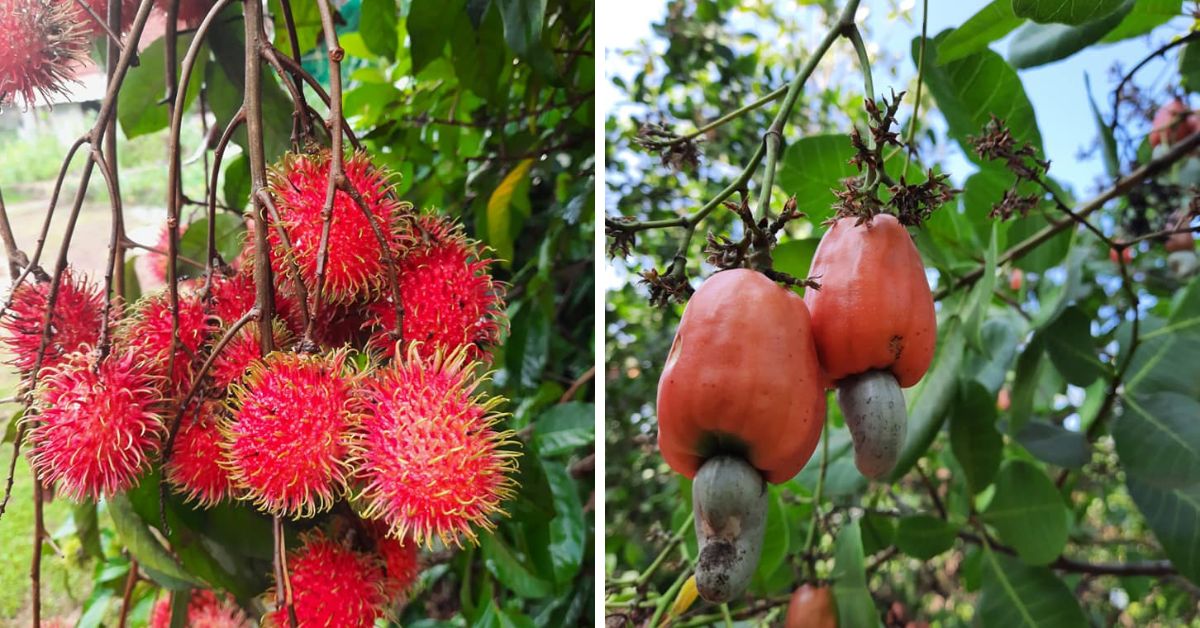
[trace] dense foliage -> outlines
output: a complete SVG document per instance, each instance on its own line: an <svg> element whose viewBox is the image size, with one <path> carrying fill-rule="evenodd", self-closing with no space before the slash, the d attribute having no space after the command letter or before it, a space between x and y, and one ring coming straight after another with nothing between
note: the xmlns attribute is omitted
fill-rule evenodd
<svg viewBox="0 0 1200 628"><path fill-rule="evenodd" d="M953 172L956 195L910 231L921 254L937 302L938 340L934 363L919 385L906 390L909 432L896 469L886 479L868 482L855 467L849 433L831 395L824 443L794 480L770 487L764 551L750 590L725 608L698 602L688 579L696 560L690 483L669 468L658 451L655 397L659 376L689 292L731 260L720 253L752 232L735 213L743 199L756 200L770 164L738 174L757 161L781 99L758 102L797 77L807 78L784 128L770 217L786 212L788 196L806 216L785 226L772 253L775 269L805 279L819 237L849 190L843 178L860 176L853 129L879 128L863 106L864 68L844 39L822 56L818 43L847 2L823 2L814 7L715 0L670 3L652 38L635 50L609 52L626 69L610 77L620 101L606 119L607 217L613 278L606 299L606 616L610 625L637 625L670 615L678 626L718 624L726 620L781 621L792 591L804 583L831 583L841 625L1178 625L1196 621L1200 600L1200 431L1200 335L1200 282L1193 267L1197 136L1186 130L1199 49L1179 0L1078 3L1061 0L994 0L957 28L915 39L910 50L872 50L874 99L904 90L895 130L914 152L889 149L884 165L894 182L922 185L943 172L938 160L957 148L969 160ZM1042 133L1018 71L1062 60L1093 80L1092 132L1075 140L1100 152L1105 167L1095 190L1067 190L1044 161ZM1166 56L1173 71L1156 78L1131 59L1119 69L1083 67L1070 57L1083 49L1135 38L1148 42L1144 57ZM1157 135L1171 139L1150 144L1151 117L1177 95L1186 104ZM702 216L701 207L725 197L734 202ZM913 11L888 17L921 21L920 2ZM887 4L865 1L872 11L889 11ZM873 33L859 23L869 51ZM1166 245L1182 233L1187 245ZM888 204L902 185L881 196Z"/></svg>

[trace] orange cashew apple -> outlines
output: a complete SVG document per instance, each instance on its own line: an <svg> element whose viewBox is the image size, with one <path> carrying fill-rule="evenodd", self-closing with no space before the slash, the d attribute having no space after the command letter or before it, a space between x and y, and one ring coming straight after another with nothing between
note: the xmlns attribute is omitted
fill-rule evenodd
<svg viewBox="0 0 1200 628"><path fill-rule="evenodd" d="M786 628L836 628L838 624L837 610L831 590L827 587L819 587L808 584L804 584L795 590L789 604L785 624Z"/></svg>

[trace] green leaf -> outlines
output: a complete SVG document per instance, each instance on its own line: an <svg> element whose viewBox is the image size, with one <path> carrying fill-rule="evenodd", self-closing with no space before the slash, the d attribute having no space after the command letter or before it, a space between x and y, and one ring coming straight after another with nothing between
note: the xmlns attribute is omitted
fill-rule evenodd
<svg viewBox="0 0 1200 628"><path fill-rule="evenodd" d="M543 76L550 77L555 73L553 60L542 44L542 32L548 0L494 0L500 12L504 29L504 37L510 49L522 60L528 63Z"/></svg>
<svg viewBox="0 0 1200 628"><path fill-rule="evenodd" d="M1085 23L1076 25L1054 24L1028 24L1018 30L1010 42L1008 59L1015 68L1024 69L1039 66L1066 58L1095 43L1111 31L1128 15L1134 4L1134 0L1124 0L1123 4L1114 12Z"/></svg>
<svg viewBox="0 0 1200 628"><path fill-rule="evenodd" d="M576 483L563 464L547 463L544 468L553 494L556 516L549 522L550 536L549 554L552 560L554 581L561 586L571 584L580 570L587 547L587 529Z"/></svg>
<svg viewBox="0 0 1200 628"><path fill-rule="evenodd" d="M1101 41L1105 43L1111 43L1143 35L1174 18L1183 14L1182 0L1137 0L1133 9L1116 28L1109 32Z"/></svg>
<svg viewBox="0 0 1200 628"><path fill-rule="evenodd" d="M865 628L880 625L879 618L866 583L863 548L858 520L851 520L843 526L834 543L834 557L835 563L832 574L834 596L838 611L838 625L860 627Z"/></svg>
<svg viewBox="0 0 1200 628"><path fill-rule="evenodd" d="M320 10L315 2L294 2L289 5L291 9L293 19L296 29L298 45L302 55L311 51L315 48L323 30L320 18ZM291 55L291 49L285 18L279 0L270 0L268 5L274 24L274 46L284 52Z"/></svg>
<svg viewBox="0 0 1200 628"><path fill-rule="evenodd" d="M807 277L815 251L820 241L818 237L792 240L781 243L772 251L772 255L775 269L796 277ZM797 288L797 292L803 293L801 288Z"/></svg>
<svg viewBox="0 0 1200 628"><path fill-rule="evenodd" d="M983 516L983 520L995 528L1001 540L1012 546L1027 564L1048 564L1060 555L1066 543L1068 530L1067 521L1068 513L1060 495L1054 485L1042 470L1032 463L1021 460L1010 460L1005 463L996 479L995 493Z"/></svg>
<svg viewBox="0 0 1200 628"><path fill-rule="evenodd" d="M500 534L483 535L482 552L486 568L498 581L519 596L527 598L544 598L554 593L553 584L536 573L519 557L512 550Z"/></svg>
<svg viewBox="0 0 1200 628"><path fill-rule="evenodd" d="M942 519L927 515L914 515L901 518L899 522L895 541L898 548L907 555L922 560L927 560L944 552L953 546L957 533L955 526Z"/></svg>
<svg viewBox="0 0 1200 628"><path fill-rule="evenodd" d="M1085 89L1088 95L1089 103L1101 142L1101 150L1106 176L1115 179L1120 173L1120 163L1117 151L1116 141L1112 130L1108 125L1094 99L1091 88L1089 76L1085 71L1084 75Z"/></svg>
<svg viewBox="0 0 1200 628"><path fill-rule="evenodd" d="M948 35L938 47L937 56L941 63L957 60L985 49L990 43L1003 37L1023 23L1024 19L1014 14L1011 0L993 0L991 2Z"/></svg>
<svg viewBox="0 0 1200 628"><path fill-rule="evenodd" d="M1200 484L1172 490L1154 487L1140 482L1132 475L1127 475L1127 486L1130 495L1163 548L1167 556L1182 575L1195 583L1200 583Z"/></svg>
<svg viewBox="0 0 1200 628"><path fill-rule="evenodd" d="M241 252L245 229L243 220L237 215L226 212L216 214L215 230L217 251L225 262L233 261ZM208 252L208 218L202 218L189 224L179 242L179 255L204 265ZM203 276L203 269L181 261L178 265L179 276L183 278Z"/></svg>
<svg viewBox="0 0 1200 628"><path fill-rule="evenodd" d="M513 244L515 232L519 227L519 220L514 220L514 214L522 204L528 209L529 173L533 163L533 158L527 158L522 160L505 176L489 198L487 205L488 244L495 250L501 264L506 267L510 266L514 255Z"/></svg>
<svg viewBox="0 0 1200 628"><path fill-rule="evenodd" d="M983 628L1012 628L1016 627L1041 628L1066 628L1083 627L1088 625L1077 601L1065 584L1048 568L1027 565L1011 557L984 548L982 592L979 599L976 616Z"/></svg>
<svg viewBox="0 0 1200 628"><path fill-rule="evenodd" d="M97 508L95 503L85 501L77 504L72 504L72 519L75 525L76 533L85 554L95 558L102 559L104 555L100 539Z"/></svg>
<svg viewBox="0 0 1200 628"><path fill-rule="evenodd" d="M1200 91L1200 45L1196 45L1194 42L1185 45L1180 55L1179 64L1180 81L1183 88L1190 92Z"/></svg>
<svg viewBox="0 0 1200 628"><path fill-rule="evenodd" d="M1123 0L1012 0L1012 8L1015 15L1040 23L1055 23L1077 25L1083 24L1111 14L1122 6Z"/></svg>
<svg viewBox="0 0 1200 628"><path fill-rule="evenodd" d="M859 522L862 532L864 555L870 555L887 548L894 544L897 531L897 526L892 517L867 511Z"/></svg>
<svg viewBox="0 0 1200 628"><path fill-rule="evenodd" d="M169 126L168 107L162 101L166 95L165 78L165 38L159 38L138 54L139 65L129 69L118 95L118 118L125 136L130 139L165 129ZM184 103L185 109L193 102L203 81L208 58L207 52L201 52L197 57L187 88ZM183 60L193 37L181 33L176 41L177 59Z"/></svg>
<svg viewBox="0 0 1200 628"><path fill-rule="evenodd" d="M514 520L538 521L554 517L554 498L544 466L539 457L535 455L523 455L520 460L516 481L519 488L518 494L512 505L512 512Z"/></svg>
<svg viewBox="0 0 1200 628"><path fill-rule="evenodd" d="M111 588L104 587L96 587L83 607L81 616L76 624L76 628L99 628L103 626L106 615L115 595Z"/></svg>
<svg viewBox="0 0 1200 628"><path fill-rule="evenodd" d="M127 259L123 270L124 292L124 297L127 303L134 303L139 299L142 293L141 286L137 274L137 257L132 257Z"/></svg>
<svg viewBox="0 0 1200 628"><path fill-rule="evenodd" d="M981 327L993 297L993 291L995 286L997 247L997 228L994 223L990 234L989 245L984 252L984 267L982 275L972 288L962 311L963 324L962 333L972 348L982 349Z"/></svg>
<svg viewBox="0 0 1200 628"><path fill-rule="evenodd" d="M1028 343L1017 361L1010 408L1010 419L1007 430L1009 435L1016 435L1032 416L1033 406L1043 364L1044 343L1042 334L1036 332Z"/></svg>
<svg viewBox="0 0 1200 628"><path fill-rule="evenodd" d="M464 0L413 0L406 21L406 29L409 34L410 42L409 52L412 60L412 75L417 75L430 63L435 59L442 56L445 47L449 40L450 33L456 17L464 9Z"/></svg>
<svg viewBox="0 0 1200 628"><path fill-rule="evenodd" d="M963 468L971 491L977 493L991 484L999 466L1003 444L1002 437L995 429L996 411L994 395L976 381L967 381L960 385L951 412L950 437L953 454Z"/></svg>
<svg viewBox="0 0 1200 628"><path fill-rule="evenodd" d="M595 404L580 402L568 402L553 406L542 414L537 420L534 427L534 441L540 454L545 457L571 453L579 448L594 444L595 438Z"/></svg>
<svg viewBox="0 0 1200 628"><path fill-rule="evenodd" d="M361 6L361 12L359 24L359 32L369 50L394 62L396 57L398 43L397 30L397 8L395 0L363 0Z"/></svg>
<svg viewBox="0 0 1200 628"><path fill-rule="evenodd" d="M223 193L226 205L231 208L241 210L248 207L251 184L249 161L245 153L238 155L228 162L224 172Z"/></svg>
<svg viewBox="0 0 1200 628"><path fill-rule="evenodd" d="M833 191L842 188L841 180L854 175L858 172L848 163L855 153L850 138L846 134L805 136L787 147L779 167L777 178L778 185L787 195L795 197L798 210L804 213L813 224L817 224L832 215L832 205L836 199Z"/></svg>
<svg viewBox="0 0 1200 628"><path fill-rule="evenodd" d="M1057 425L1036 419L1025 423L1013 438L1028 450L1032 455L1040 460L1065 468L1079 469L1091 459L1091 447L1084 434L1066 429Z"/></svg>
<svg viewBox="0 0 1200 628"><path fill-rule="evenodd" d="M1200 278L1194 278L1185 290L1176 307L1165 325L1151 329L1149 325L1144 325L1141 340L1126 376L1125 387L1126 393L1147 394L1158 391L1177 392L1193 398L1200 398L1200 360L1195 359L1200 353Z"/></svg>
<svg viewBox="0 0 1200 628"><path fill-rule="evenodd" d="M997 393L1003 384L1014 360L1020 338L1025 332L1026 327L1022 320L1014 316L997 316L993 313L992 317L985 321L981 329L982 351L972 351L963 369L964 375L976 381L992 394Z"/></svg>
<svg viewBox="0 0 1200 628"><path fill-rule="evenodd" d="M107 509L121 542L138 561L142 567L166 577L158 582L163 586L174 589L185 589L201 583L182 568L153 535L149 527L134 510L133 504L126 493L121 493L107 499Z"/></svg>
<svg viewBox="0 0 1200 628"><path fill-rule="evenodd" d="M1168 488L1183 487L1200 483L1200 420L1200 401L1175 392L1157 392L1144 395L1127 395L1112 430L1117 452L1126 473L1149 485Z"/></svg>
<svg viewBox="0 0 1200 628"><path fill-rule="evenodd" d="M227 125L242 105L245 98L245 83L244 34L241 20L216 23L210 31L208 44L216 62L208 65L204 74L207 101L217 118L217 126L221 128ZM293 118L289 115L265 115L263 119L264 154L268 163L276 161L289 149ZM294 108L290 99L278 82L275 74L264 61L262 69L261 98L263 110L269 112L291 112ZM244 153L248 151L246 129L244 124L233 136L233 141L241 147Z"/></svg>
<svg viewBox="0 0 1200 628"><path fill-rule="evenodd" d="M926 60L925 81L948 125L950 136L958 142L969 159L979 162L981 158L975 153L969 138L978 135L993 115L1003 120L1017 142L1029 142L1042 153L1042 140L1032 105L1015 70L997 53L986 49L959 60L942 63L933 55ZM913 56L914 62L919 51L919 37L913 43ZM939 44L946 36L944 32L936 39Z"/></svg>
<svg viewBox="0 0 1200 628"><path fill-rule="evenodd" d="M940 325L938 346L932 368L908 397L909 401L909 426L906 440L896 467L888 478L894 483L905 475L925 452L942 427L950 404L955 394L965 351L965 339L957 318L952 318Z"/></svg>
<svg viewBox="0 0 1200 628"><path fill-rule="evenodd" d="M1101 365L1096 355L1095 341L1090 332L1091 319L1077 307L1069 307L1044 331L1046 349L1051 361L1068 383L1083 387L1088 386L1101 375Z"/></svg>
<svg viewBox="0 0 1200 628"><path fill-rule="evenodd" d="M768 577L783 564L787 557L790 543L789 532L789 522L787 521L779 489L771 485L768 490L768 505L766 529L759 564L756 570L756 576L762 578Z"/></svg>

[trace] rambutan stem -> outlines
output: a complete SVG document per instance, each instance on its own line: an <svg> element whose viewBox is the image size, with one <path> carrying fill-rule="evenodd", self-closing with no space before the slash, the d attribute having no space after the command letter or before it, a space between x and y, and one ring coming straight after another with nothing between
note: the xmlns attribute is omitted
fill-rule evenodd
<svg viewBox="0 0 1200 628"><path fill-rule="evenodd" d="M37 628L41 627L41 592L40 588L41 572L42 546L45 535L44 520L44 498L42 485L35 472L33 486L34 510L34 524L33 551L30 570L31 590L32 596L31 605L32 627Z"/></svg>
<svg viewBox="0 0 1200 628"><path fill-rule="evenodd" d="M291 80L290 87L294 95L296 108L292 133L292 141L293 149L299 149L302 139L313 137L308 114L309 109L303 91L303 83L299 73L289 72ZM291 51L291 57L299 62L301 58L301 53L295 21L289 0L279 0ZM263 57L269 58L274 56L272 46L268 46ZM285 72L277 68L281 75Z"/></svg>
<svg viewBox="0 0 1200 628"><path fill-rule="evenodd" d="M215 237L216 199L220 169L225 153L234 133L245 121L245 112L244 107L239 107L221 135L214 150L213 162L210 185L207 196L207 213L209 229L208 236L208 250L210 254L205 266L206 276L206 293L211 281L213 260L211 259L216 251Z"/></svg>
<svg viewBox="0 0 1200 628"><path fill-rule="evenodd" d="M300 76L304 82L313 90L328 108L332 100L320 82L289 56L282 53L267 40L263 45L270 46L275 54L275 58L286 68L288 72ZM343 116L342 121L342 129L345 137L356 150L362 150L363 146ZM308 109L311 116L318 117L318 113L309 106Z"/></svg>
<svg viewBox="0 0 1200 628"><path fill-rule="evenodd" d="M287 567L286 539L283 530L281 515L274 515L273 520L273 537L275 548L274 554L275 572L278 588L282 589L282 597L277 594L276 609L286 608L290 626L296 628L298 624L293 598L293 594Z"/></svg>
<svg viewBox="0 0 1200 628"><path fill-rule="evenodd" d="M99 354L94 367L98 369L101 362L107 356L110 346L109 332L110 328L110 317L113 300L111 294L119 244L119 226L122 207L117 179L108 162L98 147L94 144L90 152L93 160L99 168L108 190L112 209L112 224L109 248L109 256L106 267L103 295L104 302L100 325L99 339L96 348Z"/></svg>
<svg viewBox="0 0 1200 628"><path fill-rule="evenodd" d="M307 287L304 283L299 266L293 256L286 256L290 267L292 279L301 302L300 312L302 319L301 328L308 330L309 322L314 314L309 311L310 306ZM295 250L283 226L276 207L269 194L265 189L259 191L260 200L267 209L271 220L275 225L276 232L285 248L290 251Z"/></svg>
<svg viewBox="0 0 1200 628"><path fill-rule="evenodd" d="M139 578L138 575L138 563L136 558L130 557L129 569L124 586L122 598L122 604L118 622L118 628L124 628L127 624L128 614L131 609L131 600L134 587Z"/></svg>
<svg viewBox="0 0 1200 628"><path fill-rule="evenodd" d="M368 221L380 247L384 259L387 276L392 293L395 318L394 333L396 339L402 338L404 309L402 296L396 267L391 248L381 227L362 196L343 174L337 179L337 187L350 196Z"/></svg>
<svg viewBox="0 0 1200 628"><path fill-rule="evenodd" d="M10 277L15 280L20 275L21 269L28 265L28 260L24 253L17 246L3 198L2 192L0 192L0 238L5 248L5 253L9 263Z"/></svg>

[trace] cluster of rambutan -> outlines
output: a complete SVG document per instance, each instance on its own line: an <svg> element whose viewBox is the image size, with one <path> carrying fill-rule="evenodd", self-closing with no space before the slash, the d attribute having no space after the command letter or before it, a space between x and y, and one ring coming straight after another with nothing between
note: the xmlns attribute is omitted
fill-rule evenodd
<svg viewBox="0 0 1200 628"><path fill-rule="evenodd" d="M61 0L4 0L0 5L0 60L0 105L9 104L19 95L26 105L34 103L39 96L45 100L55 93L63 93L85 61L92 41L108 35L100 21L108 18L109 0ZM214 5L216 0L178 0L177 22L184 28L195 28ZM121 0L121 26L115 34L124 36L131 26L140 4L139 0ZM170 0L156 0L154 9L165 14Z"/></svg>
<svg viewBox="0 0 1200 628"><path fill-rule="evenodd" d="M194 508L230 501L248 502L262 512L294 521L327 513L344 499L367 534L323 534L321 520L289 558L294 610L302 625L370 625L411 588L419 570L418 546L457 546L494 527L493 517L512 494L516 450L495 409L503 400L481 393L482 371L506 324L501 286L492 280L484 249L447 218L418 213L395 198L389 174L360 152L345 158L345 177L356 194L336 191L331 215L324 212L331 158L328 151L288 156L273 168L269 179L272 218L267 224L276 318L258 321L253 248L239 265L181 282L174 300L168 291L151 292L126 308L115 307L110 327L101 325L105 309L100 288L67 271L57 288L50 328L44 326L51 286L38 282L19 285L0 324L13 363L33 388L34 403L25 418L31 462L40 480L76 500L95 500L129 489L154 465L162 463L165 481ZM262 334L270 333L274 351L262 355Z"/></svg>

